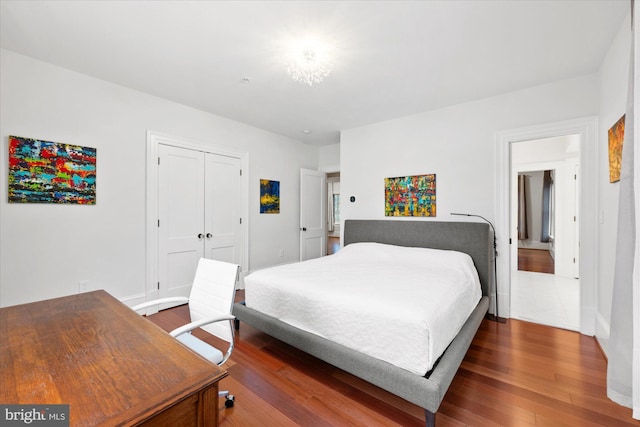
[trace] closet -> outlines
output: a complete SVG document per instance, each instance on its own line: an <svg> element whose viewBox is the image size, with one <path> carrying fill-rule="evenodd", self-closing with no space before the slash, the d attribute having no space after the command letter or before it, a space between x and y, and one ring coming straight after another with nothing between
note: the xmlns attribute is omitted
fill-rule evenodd
<svg viewBox="0 0 640 427"><path fill-rule="evenodd" d="M231 262L242 265L243 254L242 193L242 160L236 157L160 143L157 147L157 285L158 297L188 296L198 260L202 257Z"/></svg>

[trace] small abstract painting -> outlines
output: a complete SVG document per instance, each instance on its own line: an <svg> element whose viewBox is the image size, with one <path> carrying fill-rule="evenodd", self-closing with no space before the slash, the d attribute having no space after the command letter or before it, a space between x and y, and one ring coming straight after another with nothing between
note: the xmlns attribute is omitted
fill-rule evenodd
<svg viewBox="0 0 640 427"><path fill-rule="evenodd" d="M96 205L96 168L97 150L93 148L13 136L9 136L8 203L43 203Z"/></svg>
<svg viewBox="0 0 640 427"><path fill-rule="evenodd" d="M260 179L260 213L273 214L278 214L280 211L280 182L264 179Z"/></svg>
<svg viewBox="0 0 640 427"><path fill-rule="evenodd" d="M620 174L622 158L622 149L624 140L625 118L624 114L608 131L608 143L609 165L610 184L620 180Z"/></svg>
<svg viewBox="0 0 640 427"><path fill-rule="evenodd" d="M401 216L432 217L436 216L436 174L427 174L423 175L389 178L385 178L385 216Z"/></svg>

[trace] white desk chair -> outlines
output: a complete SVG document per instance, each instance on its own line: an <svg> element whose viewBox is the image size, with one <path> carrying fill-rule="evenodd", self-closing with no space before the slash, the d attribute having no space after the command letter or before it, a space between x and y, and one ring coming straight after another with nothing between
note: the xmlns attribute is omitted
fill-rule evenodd
<svg viewBox="0 0 640 427"><path fill-rule="evenodd" d="M230 357L234 347L234 333L232 312L239 269L238 265L220 261L202 258L199 261L189 297L180 297L164 298L146 302L132 307L135 312L151 306L167 303L188 303L191 318L191 322L170 332L172 336L208 360L218 365L224 364ZM190 331L200 328L227 342L228 347L225 353L192 335ZM225 405L228 409L233 406L234 396L227 391L220 391L219 395L226 397Z"/></svg>

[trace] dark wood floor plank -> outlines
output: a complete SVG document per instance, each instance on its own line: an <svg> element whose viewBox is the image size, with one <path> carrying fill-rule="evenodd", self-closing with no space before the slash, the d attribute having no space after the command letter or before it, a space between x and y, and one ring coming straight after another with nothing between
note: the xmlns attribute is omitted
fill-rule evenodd
<svg viewBox="0 0 640 427"><path fill-rule="evenodd" d="M518 248L518 270L543 273L554 274L555 270L555 262L548 250L522 248Z"/></svg>
<svg viewBox="0 0 640 427"><path fill-rule="evenodd" d="M299 424L291 420L276 407L272 406L250 387L234 378L228 377L223 380L221 385L221 389L228 389L236 396L237 402L236 406L230 409L224 407L224 398L219 401L220 425L227 427L246 427L273 426L292 427L299 426ZM251 411L246 411L246 405L250 405Z"/></svg>
<svg viewBox="0 0 640 427"><path fill-rule="evenodd" d="M640 422L631 419L631 410L618 406L606 397L606 361L594 338L573 332L511 319L505 324L484 320L436 416L438 427L485 426L640 426ZM236 349L225 367L230 375L221 382L221 388L229 388L236 397L236 406L231 409L224 409L224 399L220 399L221 427L243 426L424 426L423 409L281 342L243 323L236 339ZM170 330L188 321L188 309L179 307L148 317L165 330ZM203 331L196 333L212 344L216 341Z"/></svg>
<svg viewBox="0 0 640 427"><path fill-rule="evenodd" d="M566 401L555 398L542 391L535 391L525 387L522 387L492 378L460 369L457 375L461 375L488 386L487 392L500 390L506 392L517 400L519 405L524 405L539 414L549 418L556 418L562 425L571 421L568 425L596 425L609 426L618 425L619 420L602 413L595 408L583 408ZM639 425L638 423L630 424L634 421L629 417L630 423L625 425ZM607 403L602 400L601 404Z"/></svg>

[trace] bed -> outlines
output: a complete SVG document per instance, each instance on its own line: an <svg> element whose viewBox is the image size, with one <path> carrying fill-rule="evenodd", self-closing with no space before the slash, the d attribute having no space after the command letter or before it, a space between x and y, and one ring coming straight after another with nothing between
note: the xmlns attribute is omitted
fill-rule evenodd
<svg viewBox="0 0 640 427"><path fill-rule="evenodd" d="M475 267L481 291L477 296L478 300L469 308L470 314L462 319L460 327L455 327L455 336L445 344L445 350L441 355L436 351L430 355L431 359L417 366L403 366L355 349L341 341L325 337L326 331L309 330L309 325L298 324L294 321L284 321L279 313L272 316L251 307L251 301L234 304L237 328L241 320L262 331L320 359L367 381L425 409L426 426L435 426L435 415L446 392L489 306L488 296L494 282L494 267L493 234L488 224L467 222L410 221L386 220L346 220L344 228L344 247L341 251L350 252L350 244L359 247L361 243L392 245L401 248L426 248L466 253ZM377 250L377 246L364 246L369 250ZM411 359L420 359L420 354L415 354Z"/></svg>

